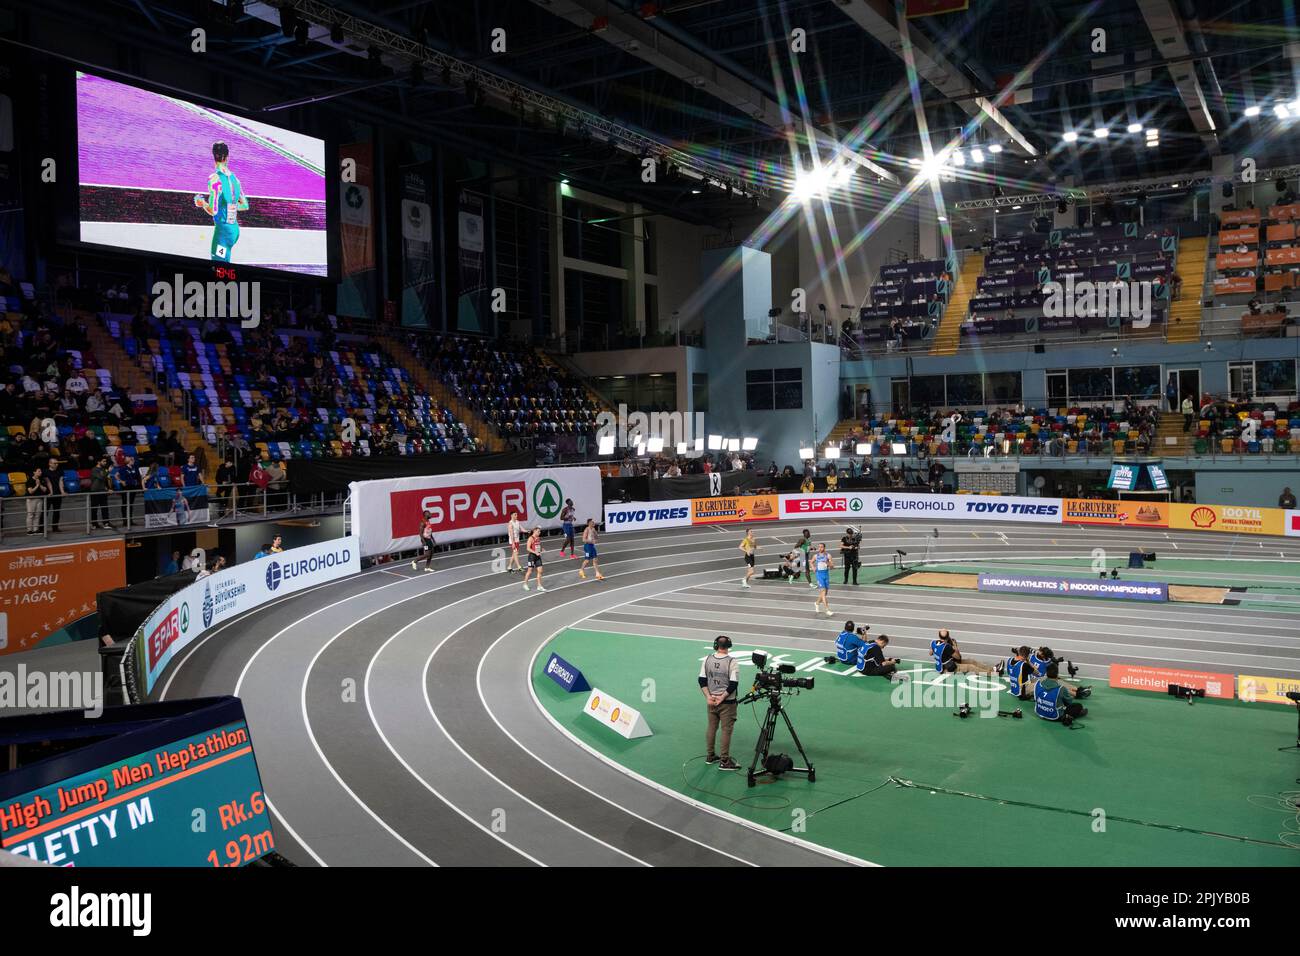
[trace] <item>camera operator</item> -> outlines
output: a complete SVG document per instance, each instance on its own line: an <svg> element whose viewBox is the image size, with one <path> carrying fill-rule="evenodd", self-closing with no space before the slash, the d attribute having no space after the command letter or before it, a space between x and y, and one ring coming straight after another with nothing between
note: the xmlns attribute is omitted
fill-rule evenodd
<svg viewBox="0 0 1300 956"><path fill-rule="evenodd" d="M1071 720L1086 717L1088 710L1075 700L1068 687L1058 680L1058 665L1052 662L1046 669L1045 675L1036 682L1034 691L1035 715L1045 720L1059 721L1068 716Z"/></svg>
<svg viewBox="0 0 1300 956"><path fill-rule="evenodd" d="M1004 662L1003 669L1008 680L1008 692L1020 700L1031 700L1034 695L1034 685L1037 679L1036 672L1030 661L1030 650L1026 645L1013 649L1013 655Z"/></svg>
<svg viewBox="0 0 1300 956"><path fill-rule="evenodd" d="M834 656L828 656L824 659L826 663L843 663L852 665L858 663L860 652L867 644L865 634L870 626L863 626L855 627L854 621L849 620L845 622L843 631L837 636L835 644L836 652Z"/></svg>
<svg viewBox="0 0 1300 956"><path fill-rule="evenodd" d="M884 652L890 640L887 635L882 634L873 641L864 643L860 649L857 664L857 670L861 673L868 676L880 676L891 681L901 662L899 658L885 658ZM899 679L905 679L901 674Z"/></svg>
<svg viewBox="0 0 1300 956"><path fill-rule="evenodd" d="M841 539L841 552L844 569L843 583L848 585L851 571L853 584L857 585L857 573L860 566L859 551L862 535L850 525Z"/></svg>
<svg viewBox="0 0 1300 956"><path fill-rule="evenodd" d="M1056 657L1050 647L1041 646L1028 657L1028 661L1035 671L1037 680L1042 680L1046 675L1049 667L1059 663L1064 659ZM1066 681L1060 681L1075 697L1085 698L1091 695L1091 687L1087 687Z"/></svg>
<svg viewBox="0 0 1300 956"><path fill-rule="evenodd" d="M948 629L944 628L938 631L936 640L930 643L930 655L935 661L935 670L940 673L979 673L990 674L995 673L995 669L986 663L964 659L956 643L952 638Z"/></svg>
<svg viewBox="0 0 1300 956"><path fill-rule="evenodd" d="M804 553L798 547L783 556L781 573L788 578L789 583L797 584L804 574Z"/></svg>
<svg viewBox="0 0 1300 956"><path fill-rule="evenodd" d="M707 701L706 764L718 763L718 770L736 770L740 767L730 756L730 745L737 714L737 700L736 693L739 683L739 664L729 653L732 643L728 637L721 635L714 640L714 652L704 660L698 679L701 690ZM719 726L721 726L721 754L716 753L715 744Z"/></svg>

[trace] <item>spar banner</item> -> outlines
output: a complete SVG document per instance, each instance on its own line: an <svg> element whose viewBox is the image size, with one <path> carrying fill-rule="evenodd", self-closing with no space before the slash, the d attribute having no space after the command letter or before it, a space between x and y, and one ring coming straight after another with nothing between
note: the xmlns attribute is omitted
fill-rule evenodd
<svg viewBox="0 0 1300 956"><path fill-rule="evenodd" d="M1164 528L1169 527L1169 505L1164 502L1143 502L1123 500L1064 499L1063 522L1094 525Z"/></svg>
<svg viewBox="0 0 1300 956"><path fill-rule="evenodd" d="M1163 582L1150 582L1070 578L1032 575L980 573L978 581L978 590L1005 593L1040 594L1070 597L1082 597L1163 602L1168 600L1168 585Z"/></svg>
<svg viewBox="0 0 1300 956"><path fill-rule="evenodd" d="M911 518L958 520L993 520L1060 524L1062 511L1062 501L1056 498L1001 496L940 495L921 493L846 492L819 494L790 494L781 496L781 518L786 519L820 517L849 518L862 520L886 518L898 519Z"/></svg>
<svg viewBox="0 0 1300 956"><path fill-rule="evenodd" d="M1291 536L1300 536L1300 511L1296 510L1284 511L1284 530L1286 535Z"/></svg>
<svg viewBox="0 0 1300 956"><path fill-rule="evenodd" d="M133 638L136 669L144 695L149 693L168 664L180 650L218 624L275 598L360 571L360 554L354 538L342 538L296 548L229 568L197 580L173 594L150 614Z"/></svg>
<svg viewBox="0 0 1300 956"><path fill-rule="evenodd" d="M605 504L604 523L606 532L630 531L690 526L692 522L692 503L690 499L638 502L622 504Z"/></svg>
<svg viewBox="0 0 1300 956"><path fill-rule="evenodd" d="M1284 535L1284 517L1286 513L1276 508L1222 505L1214 504L1190 504L1174 503L1170 505L1170 528L1189 530L1201 530L1258 535Z"/></svg>
<svg viewBox="0 0 1300 956"><path fill-rule="evenodd" d="M96 595L100 592L124 586L126 582L124 540L110 540L24 548L6 551L0 559L0 655L34 649L43 644L55 644L77 639L87 639L96 637Z"/></svg>
<svg viewBox="0 0 1300 956"><path fill-rule="evenodd" d="M353 532L359 539L362 557L418 548L423 511L431 512L436 542L441 543L505 536L511 513L516 513L525 528L561 528L560 514L566 498L574 500L577 527L582 527L588 518L600 519L602 512L600 472L597 466L551 469L544 468L455 473L357 482L350 483Z"/></svg>
<svg viewBox="0 0 1300 956"><path fill-rule="evenodd" d="M778 495L747 495L743 496L723 496L691 499L691 524L746 523L756 521L777 520L780 514Z"/></svg>
<svg viewBox="0 0 1300 956"><path fill-rule="evenodd" d="M144 490L145 516L145 528L199 524L206 525L209 521L209 507L207 487L201 484L193 486L149 489Z"/></svg>

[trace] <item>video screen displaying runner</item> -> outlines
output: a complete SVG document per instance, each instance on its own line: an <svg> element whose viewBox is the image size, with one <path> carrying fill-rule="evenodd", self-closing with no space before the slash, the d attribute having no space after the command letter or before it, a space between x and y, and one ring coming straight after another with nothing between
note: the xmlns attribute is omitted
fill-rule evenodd
<svg viewBox="0 0 1300 956"><path fill-rule="evenodd" d="M324 140L214 110L183 100L79 72L77 78L80 238L83 242L228 264L323 276L328 274Z"/></svg>

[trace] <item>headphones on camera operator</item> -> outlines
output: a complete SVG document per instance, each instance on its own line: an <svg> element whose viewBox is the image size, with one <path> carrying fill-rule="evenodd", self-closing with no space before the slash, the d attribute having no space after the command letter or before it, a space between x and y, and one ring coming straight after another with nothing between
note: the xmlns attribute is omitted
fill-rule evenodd
<svg viewBox="0 0 1300 956"><path fill-rule="evenodd" d="M725 649L728 650L733 646L731 639L724 635L720 635L713 641L713 648L715 652Z"/></svg>

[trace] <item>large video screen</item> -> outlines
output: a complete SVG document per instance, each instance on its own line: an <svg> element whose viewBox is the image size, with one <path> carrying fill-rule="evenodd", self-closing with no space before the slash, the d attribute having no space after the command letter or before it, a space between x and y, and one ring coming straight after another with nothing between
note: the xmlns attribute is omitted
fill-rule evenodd
<svg viewBox="0 0 1300 956"><path fill-rule="evenodd" d="M152 253L317 276L328 275L328 239L325 170L326 141L81 72L76 77L80 238L82 242Z"/></svg>

